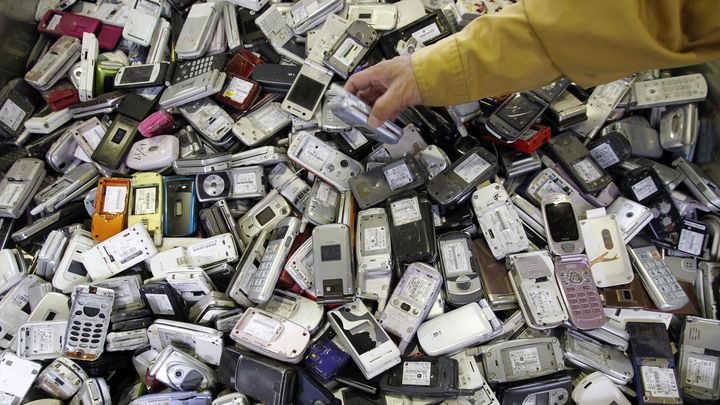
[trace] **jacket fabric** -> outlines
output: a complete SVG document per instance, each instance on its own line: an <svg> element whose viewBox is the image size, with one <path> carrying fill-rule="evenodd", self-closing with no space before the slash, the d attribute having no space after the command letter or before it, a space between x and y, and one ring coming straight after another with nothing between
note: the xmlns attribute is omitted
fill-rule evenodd
<svg viewBox="0 0 720 405"><path fill-rule="evenodd" d="M564 75L584 88L613 81L641 70L692 65L720 58L720 0L522 0L497 14L478 17L461 31L432 45L416 51L412 56L413 69L424 104L434 106L452 105L539 87L549 83Z"/></svg>

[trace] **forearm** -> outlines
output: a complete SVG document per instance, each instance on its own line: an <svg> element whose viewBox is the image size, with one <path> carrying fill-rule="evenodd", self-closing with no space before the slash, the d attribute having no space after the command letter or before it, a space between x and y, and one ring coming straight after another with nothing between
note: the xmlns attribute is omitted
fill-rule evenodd
<svg viewBox="0 0 720 405"><path fill-rule="evenodd" d="M599 2L564 0L523 0L523 4L516 4L497 15L480 17L460 32L432 46L420 50L413 55L413 67L424 103L430 105L449 105L541 86L563 75L586 87L611 81L642 69L677 67L720 58L720 8L715 0L666 1L652 0L607 0Z"/></svg>

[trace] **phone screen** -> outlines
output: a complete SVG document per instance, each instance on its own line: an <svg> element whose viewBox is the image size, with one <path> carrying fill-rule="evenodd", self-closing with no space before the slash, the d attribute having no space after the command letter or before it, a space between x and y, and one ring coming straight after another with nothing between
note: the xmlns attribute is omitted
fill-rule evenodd
<svg viewBox="0 0 720 405"><path fill-rule="evenodd" d="M547 215L548 226L553 240L558 241L573 241L579 239L578 229L574 212L571 204L566 202L562 203L554 204L549 204L545 207Z"/></svg>
<svg viewBox="0 0 720 405"><path fill-rule="evenodd" d="M126 67L123 71L122 77L121 84L138 83L146 82L150 81L155 65L143 65L145 66L131 67Z"/></svg>
<svg viewBox="0 0 720 405"><path fill-rule="evenodd" d="M537 118L543 107L529 99L528 97L520 93L515 95L501 108L496 111L497 116L518 131L522 130L529 124Z"/></svg>
<svg viewBox="0 0 720 405"><path fill-rule="evenodd" d="M303 74L299 74L287 98L287 100L307 110L313 110L316 104L322 95L325 87L323 84Z"/></svg>

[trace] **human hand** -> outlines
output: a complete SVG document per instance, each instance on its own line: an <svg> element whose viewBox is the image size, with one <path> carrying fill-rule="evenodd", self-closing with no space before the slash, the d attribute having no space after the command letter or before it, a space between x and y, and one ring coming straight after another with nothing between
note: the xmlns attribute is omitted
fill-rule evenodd
<svg viewBox="0 0 720 405"><path fill-rule="evenodd" d="M373 127L378 128L384 121L395 119L397 115L407 107L423 103L413 70L410 56L398 56L390 60L383 61L365 70L351 76L345 85L345 89L356 95L367 103L373 106L368 122Z"/></svg>

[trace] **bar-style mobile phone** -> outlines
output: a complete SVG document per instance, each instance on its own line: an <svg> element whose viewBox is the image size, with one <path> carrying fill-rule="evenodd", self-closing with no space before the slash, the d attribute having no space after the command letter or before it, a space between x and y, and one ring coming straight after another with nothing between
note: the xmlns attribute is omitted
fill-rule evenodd
<svg viewBox="0 0 720 405"><path fill-rule="evenodd" d="M660 253L654 245L636 247L628 246L627 248L635 269L638 273L648 293L657 307L663 311L670 311L678 309L686 305L689 300L687 296L679 284L677 280L661 257Z"/></svg>

